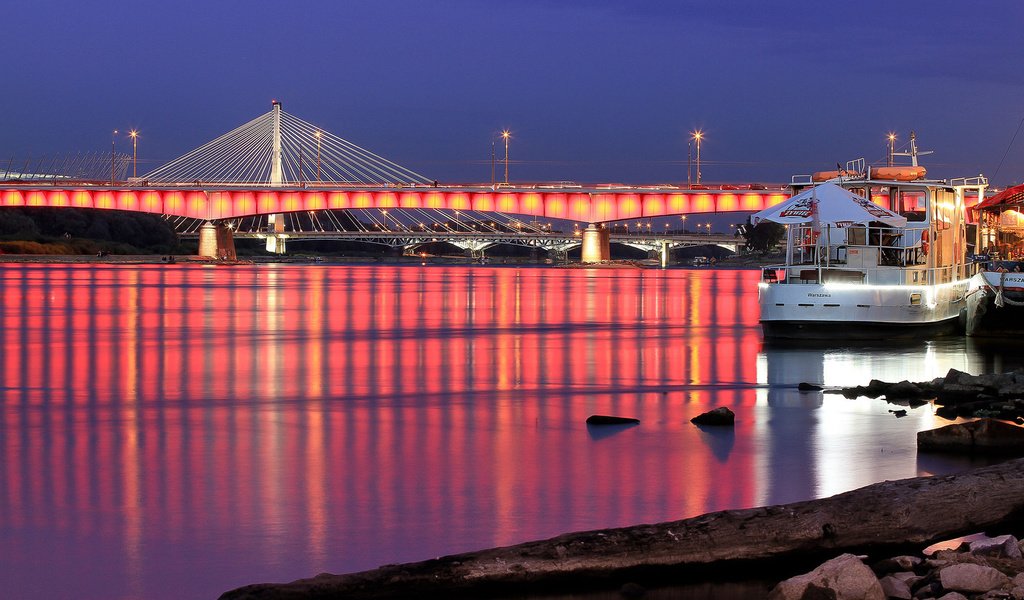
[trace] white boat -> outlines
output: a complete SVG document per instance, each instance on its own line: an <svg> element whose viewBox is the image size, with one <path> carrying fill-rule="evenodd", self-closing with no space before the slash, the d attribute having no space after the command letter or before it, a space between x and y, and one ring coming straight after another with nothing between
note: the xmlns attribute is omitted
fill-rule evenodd
<svg viewBox="0 0 1024 600"><path fill-rule="evenodd" d="M980 203L975 209L977 216L976 258L983 268L971 279L967 299L965 331L968 336L1024 339L1024 261L1024 201L1024 185L1009 188Z"/></svg>
<svg viewBox="0 0 1024 600"><path fill-rule="evenodd" d="M846 170L793 178L794 196L781 204L753 215L753 224L765 219L786 225L786 262L765 269L759 288L760 319L765 338L816 339L820 340L909 338L955 333L965 318L968 284L976 266L967 260L966 203L984 197L987 180L983 177L940 181L924 179L924 168L917 165L917 151L912 137L912 166L868 168L862 159L848 163Z"/></svg>

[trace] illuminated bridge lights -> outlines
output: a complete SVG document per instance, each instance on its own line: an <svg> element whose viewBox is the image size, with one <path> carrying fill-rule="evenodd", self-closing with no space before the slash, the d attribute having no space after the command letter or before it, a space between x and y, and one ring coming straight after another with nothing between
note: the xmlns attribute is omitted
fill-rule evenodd
<svg viewBox="0 0 1024 600"><path fill-rule="evenodd" d="M544 191L522 190L493 191L489 188L434 188L396 191L392 189L256 189L146 188L72 187L0 187L0 207L27 206L114 209L210 220L327 209L432 209L508 213L592 223L680 214L762 210L786 200L790 194L779 192L685 191L637 190L586 192L553 189Z"/></svg>

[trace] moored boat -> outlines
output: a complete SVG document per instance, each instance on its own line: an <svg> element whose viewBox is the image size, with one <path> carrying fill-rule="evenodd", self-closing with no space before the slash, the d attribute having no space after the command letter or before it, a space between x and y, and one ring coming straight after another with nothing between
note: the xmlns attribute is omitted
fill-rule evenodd
<svg viewBox="0 0 1024 600"><path fill-rule="evenodd" d="M975 274L970 281L967 299L965 330L967 336L1011 338L1022 339L1024 335L1024 272L1021 272L1021 263L1007 262L995 262L988 265L990 270L984 270Z"/></svg>
<svg viewBox="0 0 1024 600"><path fill-rule="evenodd" d="M967 260L966 202L984 197L987 180L983 177L949 180L924 180L924 169L917 165L917 151L912 139L912 166L881 171L865 165L863 159L849 162L844 172L858 174L816 184L811 176L793 177L794 196L783 203L755 214L751 222L772 221L786 225L786 263L766 268L759 287L760 319L765 338L816 339L877 339L910 338L955 333L966 312L968 284L976 266ZM921 173L921 177L910 179L912 173Z"/></svg>
<svg viewBox="0 0 1024 600"><path fill-rule="evenodd" d="M974 209L977 219L976 259L984 267L972 278L968 292L965 331L968 336L1024 339L1024 263L1020 260L1024 255L1024 184L1004 190L978 204Z"/></svg>

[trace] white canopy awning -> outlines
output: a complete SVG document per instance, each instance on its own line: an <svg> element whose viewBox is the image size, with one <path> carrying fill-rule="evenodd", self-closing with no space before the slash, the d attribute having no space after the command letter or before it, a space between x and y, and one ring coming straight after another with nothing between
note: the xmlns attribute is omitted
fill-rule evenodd
<svg viewBox="0 0 1024 600"><path fill-rule="evenodd" d="M875 221L881 222L893 227L906 227L907 219L833 183L823 183L798 194L779 204L754 214L750 221L755 225L764 220L785 224L812 223L815 219L815 213L820 226L843 227L856 224L865 224Z"/></svg>

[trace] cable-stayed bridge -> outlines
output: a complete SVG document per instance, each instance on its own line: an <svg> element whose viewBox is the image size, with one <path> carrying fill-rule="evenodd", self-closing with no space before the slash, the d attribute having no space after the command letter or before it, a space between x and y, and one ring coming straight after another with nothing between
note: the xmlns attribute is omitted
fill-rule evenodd
<svg viewBox="0 0 1024 600"><path fill-rule="evenodd" d="M674 186L627 186L612 184L584 187L573 183L535 184L450 185L438 183L283 111L280 103L274 102L270 111L143 176L123 181L115 179L112 158L111 181L76 181L63 177L25 177L0 183L0 206L40 206L127 210L166 215L184 232L198 228L201 254L212 257L233 255L233 235L236 230L262 235L270 252L284 252L286 241L363 228L365 234L379 220L386 231L389 219L397 230L415 231L415 224L456 223L440 233L469 245L486 243L482 235L545 235L544 224L554 220L572 221L574 228L584 228L578 238L585 248L597 244L590 258L606 259L610 229L601 224L686 214L760 210L784 200L789 194L785 190L743 189L686 189ZM661 249L685 243L671 239L666 230ZM488 224L489 230L462 228L468 222ZM295 227L295 223L334 222L329 226Z"/></svg>

